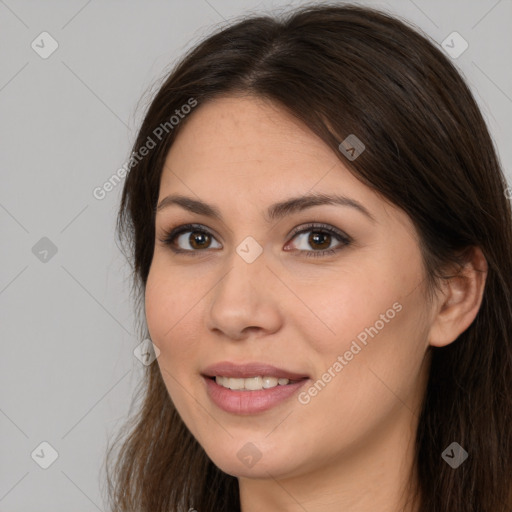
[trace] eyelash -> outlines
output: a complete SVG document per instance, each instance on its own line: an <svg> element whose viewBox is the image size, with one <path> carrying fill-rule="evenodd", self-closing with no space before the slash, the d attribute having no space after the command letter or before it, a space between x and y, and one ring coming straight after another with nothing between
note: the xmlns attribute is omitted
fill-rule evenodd
<svg viewBox="0 0 512 512"><path fill-rule="evenodd" d="M298 250L299 254L306 252L306 257L320 257L324 256L328 253L333 254L346 247L352 243L352 239L342 232L325 224L312 223L295 228L291 234L293 240L298 235L312 231L319 233L331 235L342 244L334 249L328 249L313 251ZM164 244L170 247L174 253L186 254L194 256L206 250L189 250L177 249L173 244L175 239L180 235L189 231L203 233L208 235L214 238L213 234L198 224L185 224L169 230L164 233L164 238L159 240Z"/></svg>

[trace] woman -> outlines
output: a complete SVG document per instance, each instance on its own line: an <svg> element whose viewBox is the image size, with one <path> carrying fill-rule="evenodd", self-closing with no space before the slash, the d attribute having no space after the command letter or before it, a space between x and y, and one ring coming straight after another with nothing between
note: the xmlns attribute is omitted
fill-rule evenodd
<svg viewBox="0 0 512 512"><path fill-rule="evenodd" d="M140 335L151 338L159 358L147 367L142 404L129 425L108 480L113 511L328 511L509 512L512 508L512 340L512 224L506 184L488 129L468 88L444 53L403 22L379 11L353 6L311 6L297 10L285 20L254 16L217 32L193 49L169 75L150 105L134 146L134 156L123 192L117 227L134 269L134 290L146 313Z"/></svg>

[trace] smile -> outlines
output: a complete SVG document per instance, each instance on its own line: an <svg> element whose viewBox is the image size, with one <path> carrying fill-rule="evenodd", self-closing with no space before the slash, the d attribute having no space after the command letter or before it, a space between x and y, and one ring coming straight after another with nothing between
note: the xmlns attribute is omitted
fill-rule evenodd
<svg viewBox="0 0 512 512"><path fill-rule="evenodd" d="M289 379L272 377L233 378L221 377L203 377L206 387L206 392L209 398L217 407L226 412L239 415L250 415L260 413L271 409L279 405L283 405L305 385L310 379L306 378L296 381L290 381ZM288 403L295 404L295 400ZM234 389L226 386L234 386ZM221 381L220 385L217 380Z"/></svg>
<svg viewBox="0 0 512 512"><path fill-rule="evenodd" d="M274 388L274 387L287 385L291 382L297 382L295 381L291 381L286 378L279 378L271 376L258 376L246 378L233 378L221 376L216 376L215 380L217 384L225 388L233 390L240 390L251 391Z"/></svg>

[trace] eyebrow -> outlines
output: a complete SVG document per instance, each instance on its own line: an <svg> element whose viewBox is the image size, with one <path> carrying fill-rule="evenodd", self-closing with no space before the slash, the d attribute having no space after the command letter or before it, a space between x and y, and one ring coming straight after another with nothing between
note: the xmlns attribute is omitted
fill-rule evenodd
<svg viewBox="0 0 512 512"><path fill-rule="evenodd" d="M267 222L273 221L294 213L319 205L336 205L348 207L355 209L369 218L372 222L376 222L374 216L359 202L351 198L342 195L334 194L310 194L297 197L293 197L281 202L276 203L270 206L267 211L266 218ZM218 208L205 202L181 195L169 195L162 199L154 211L158 212L172 205L178 205L190 212L211 217L223 221L222 215Z"/></svg>

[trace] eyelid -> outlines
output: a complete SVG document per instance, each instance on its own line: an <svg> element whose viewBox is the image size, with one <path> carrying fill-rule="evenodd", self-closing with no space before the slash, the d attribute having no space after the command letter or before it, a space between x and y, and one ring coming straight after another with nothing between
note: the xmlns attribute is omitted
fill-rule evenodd
<svg viewBox="0 0 512 512"><path fill-rule="evenodd" d="M310 222L296 227L292 231L288 236L293 238L296 235L304 232L316 230L320 231L324 230L330 232L332 232L341 238L345 242L350 243L353 241L351 237L342 231L335 227L331 225L319 222Z"/></svg>
<svg viewBox="0 0 512 512"><path fill-rule="evenodd" d="M332 252L344 246L347 246L353 243L353 239L345 233L332 225L319 222L311 222L297 226L293 229L287 237L290 241L298 235L310 231L325 231L337 237L340 245L334 249L320 250L297 250L298 253L315 254L319 255L325 252ZM191 231L197 231L204 232L213 237L217 240L217 234L212 230L201 224L193 223L185 223L164 231L163 238L159 239L164 245L170 246L173 251L177 253L197 254L203 252L207 252L209 249L195 250L182 249L174 247L172 241L182 234Z"/></svg>
<svg viewBox="0 0 512 512"><path fill-rule="evenodd" d="M204 232L211 236L217 240L218 236L214 231L201 224L193 223L187 223L185 224L179 224L175 227L168 229L164 229L163 237L159 238L160 242L169 247L176 253L183 253L194 254L207 251L192 250L182 249L174 247L173 239L174 240L184 233L197 231Z"/></svg>

